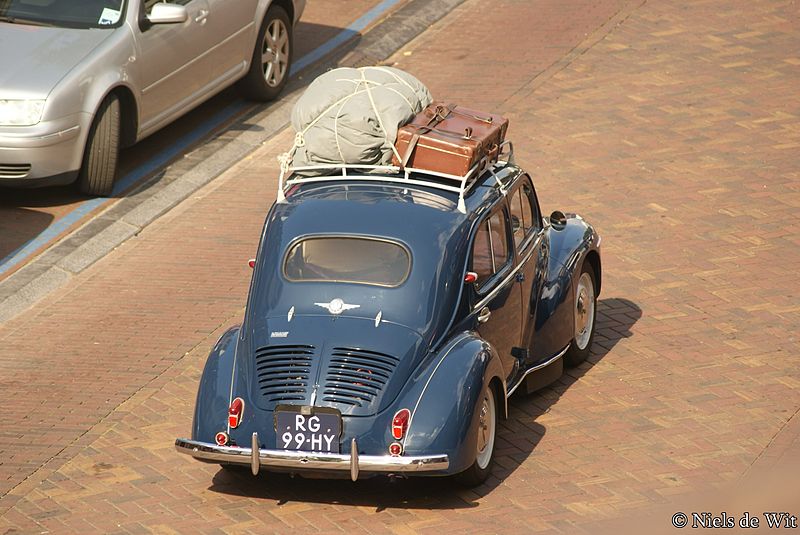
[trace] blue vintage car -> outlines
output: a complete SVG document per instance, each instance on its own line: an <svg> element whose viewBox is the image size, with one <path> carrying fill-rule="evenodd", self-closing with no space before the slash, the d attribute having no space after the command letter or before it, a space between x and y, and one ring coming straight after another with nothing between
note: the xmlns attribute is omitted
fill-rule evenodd
<svg viewBox="0 0 800 535"><path fill-rule="evenodd" d="M198 459L231 467L248 464L256 475L260 470L312 475L327 472L355 479L374 475L454 475L470 486L483 482L491 471L498 418L507 418L507 398L518 389L532 391L560 377L564 366L576 366L588 356L594 333L596 301L601 285L600 237L582 217L555 212L548 218L542 217L531 177L507 158L479 177L457 177L395 167L342 167L311 176L305 168L281 185L278 199L267 216L256 261L243 324L226 332L212 350L200 381L191 439L177 439L175 448Z"/></svg>

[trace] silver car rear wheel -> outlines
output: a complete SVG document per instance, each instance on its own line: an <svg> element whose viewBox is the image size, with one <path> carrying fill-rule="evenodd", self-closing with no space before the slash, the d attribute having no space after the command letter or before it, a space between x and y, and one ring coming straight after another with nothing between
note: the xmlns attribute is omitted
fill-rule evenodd
<svg viewBox="0 0 800 535"><path fill-rule="evenodd" d="M278 87L284 79L288 73L289 67L289 31L284 22L279 18L275 18L269 23L262 42L262 66L265 80L268 86L273 87Z"/></svg>
<svg viewBox="0 0 800 535"><path fill-rule="evenodd" d="M268 10L262 22L254 48L250 68L246 76L240 81L240 87L248 98L261 101L268 101L276 98L288 81L293 52L293 30L290 18L283 8L277 5L272 5Z"/></svg>

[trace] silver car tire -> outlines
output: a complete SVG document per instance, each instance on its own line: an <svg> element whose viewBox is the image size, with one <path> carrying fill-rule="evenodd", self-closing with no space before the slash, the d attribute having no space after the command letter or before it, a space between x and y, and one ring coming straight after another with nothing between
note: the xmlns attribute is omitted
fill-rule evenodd
<svg viewBox="0 0 800 535"><path fill-rule="evenodd" d="M282 7L273 4L268 10L261 25L251 61L250 69L241 82L241 87L246 96L251 99L261 101L267 101L275 99L280 93L288 81L293 52L293 30L290 18Z"/></svg>
<svg viewBox="0 0 800 535"><path fill-rule="evenodd" d="M574 335L568 350L564 357L564 364L569 367L574 367L584 362L589 355L593 341L595 332L597 309L596 277L592 268L588 262L584 262L582 268L580 276L576 285L573 306Z"/></svg>
<svg viewBox="0 0 800 535"><path fill-rule="evenodd" d="M461 484L468 487L474 487L484 483L490 474L494 462L497 431L498 427L498 406L496 393L492 386L487 385L484 389L477 405L478 417L475 460L468 469L456 475L456 480Z"/></svg>
<svg viewBox="0 0 800 535"><path fill-rule="evenodd" d="M110 95L101 103L89 132L78 180L78 189L85 194L95 196L107 196L111 194L116 177L119 151L120 123L120 104L118 98L114 95Z"/></svg>

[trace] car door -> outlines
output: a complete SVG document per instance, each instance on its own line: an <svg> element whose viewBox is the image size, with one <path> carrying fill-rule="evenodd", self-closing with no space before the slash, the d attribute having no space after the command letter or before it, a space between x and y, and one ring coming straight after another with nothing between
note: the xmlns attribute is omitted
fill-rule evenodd
<svg viewBox="0 0 800 535"><path fill-rule="evenodd" d="M214 85L219 85L232 78L241 76L244 71L246 61L252 56L257 27L262 22L255 20L258 0L207 0L209 11L205 31L208 41L206 47L212 57L211 63L213 70L211 74Z"/></svg>
<svg viewBox="0 0 800 535"><path fill-rule="evenodd" d="M208 0L174 0L170 3L185 5L188 13L188 19L182 23L156 24L144 29L137 27L138 69L141 90L140 107L140 131L145 135L194 103L213 78L213 59L208 53L210 40L214 37L209 35L205 26L209 15ZM157 0L142 0L144 13L148 13Z"/></svg>
<svg viewBox="0 0 800 535"><path fill-rule="evenodd" d="M503 202L480 223L474 240L470 263L470 270L477 274L472 303L472 313L477 315L479 334L497 350L508 381L518 372L518 361L512 354L512 348L519 344L521 327L519 319L521 306L519 285L516 281L514 270L513 245L510 238L508 210Z"/></svg>
<svg viewBox="0 0 800 535"><path fill-rule="evenodd" d="M508 196L512 233L519 267L517 279L520 283L521 301L521 311L520 318L523 343L520 345L528 351L525 357L525 367L536 364L542 359L536 339L536 317L544 280L547 270L548 247L543 239L544 235L541 215L532 182L527 175L523 175Z"/></svg>

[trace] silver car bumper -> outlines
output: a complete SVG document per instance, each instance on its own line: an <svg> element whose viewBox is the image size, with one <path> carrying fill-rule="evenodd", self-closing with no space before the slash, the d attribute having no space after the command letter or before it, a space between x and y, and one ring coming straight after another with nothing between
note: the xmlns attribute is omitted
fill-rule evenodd
<svg viewBox="0 0 800 535"><path fill-rule="evenodd" d="M253 475L258 474L261 466L285 469L349 471L352 480L357 481L360 472L405 473L414 473L446 470L449 466L448 455L412 456L391 456L359 455L356 440L352 438L350 455L327 453L315 453L298 451L259 449L257 433L253 433L251 448L231 447L184 439L176 439L175 446L177 451L202 460L237 464L250 465Z"/></svg>
<svg viewBox="0 0 800 535"><path fill-rule="evenodd" d="M0 127L0 184L18 185L67 174L75 174L80 167L83 154L83 143L92 117L87 114L76 114L59 120L23 127Z"/></svg>

